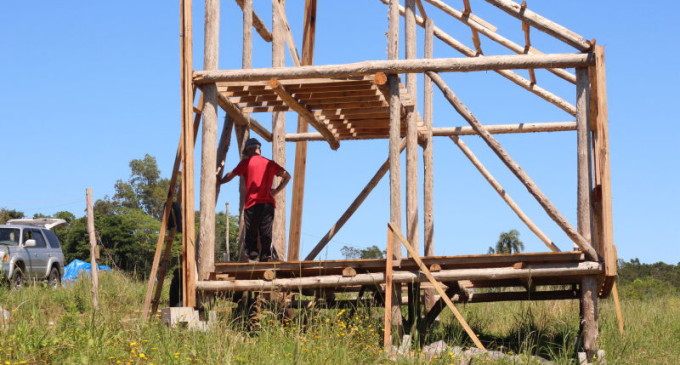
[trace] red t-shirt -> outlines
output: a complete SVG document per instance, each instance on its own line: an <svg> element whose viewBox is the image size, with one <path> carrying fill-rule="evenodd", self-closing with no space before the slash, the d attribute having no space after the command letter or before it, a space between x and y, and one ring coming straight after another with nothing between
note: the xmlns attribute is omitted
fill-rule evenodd
<svg viewBox="0 0 680 365"><path fill-rule="evenodd" d="M254 155L249 158L243 159L231 173L245 178L246 190L246 197L244 210L256 204L265 203L270 203L274 204L275 200L271 193L271 190L274 177L284 169L275 162L259 155Z"/></svg>

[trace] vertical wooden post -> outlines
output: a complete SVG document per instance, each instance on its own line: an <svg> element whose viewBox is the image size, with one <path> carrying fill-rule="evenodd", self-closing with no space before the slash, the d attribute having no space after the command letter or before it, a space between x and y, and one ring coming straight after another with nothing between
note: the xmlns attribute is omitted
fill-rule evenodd
<svg viewBox="0 0 680 365"><path fill-rule="evenodd" d="M433 163L434 159L432 131L433 115L433 102L432 95L433 89L432 82L427 75L424 75L424 122L426 130L423 147L424 181L423 193L424 243L424 252L425 256L434 256L434 178ZM433 22L429 17L425 21L425 45L424 58L433 58ZM426 289L424 301L426 310L430 310L435 302L433 289Z"/></svg>
<svg viewBox="0 0 680 365"><path fill-rule="evenodd" d="M300 241L304 196L305 177L306 173L307 141L300 141L296 143L294 171L289 233L288 261L294 261L299 260ZM301 66L313 64L313 58L315 34L317 0L306 0L305 5L302 55ZM298 122L297 133L305 133L309 130L307 123L302 117L298 117Z"/></svg>
<svg viewBox="0 0 680 365"><path fill-rule="evenodd" d="M94 222L94 218L92 198L92 188L86 188L86 200L87 222L87 229L89 237L90 251L91 274L92 286L92 301L94 310L99 310L98 291L98 269L96 259L96 239Z"/></svg>
<svg viewBox="0 0 680 365"><path fill-rule="evenodd" d="M192 0L181 0L181 23L181 57L182 63L181 76L182 98L182 126L183 130L182 183L183 232L182 237L183 248L182 252L183 284L183 296L184 306L194 307L196 303L196 266L194 210L194 132L191 117L193 113L193 99L192 76L193 72L192 59Z"/></svg>
<svg viewBox="0 0 680 365"><path fill-rule="evenodd" d="M286 188L275 196L276 203L272 234L272 246L280 260L286 258L286 234L285 230L286 210ZM272 160L285 168L286 164L285 137L285 112L272 112L272 131L273 135L272 146ZM284 26L281 20L276 14L276 9L272 8L272 33L273 37L272 46L272 67L284 67ZM285 0L272 0L278 1L281 7L285 10ZM274 184L278 184L280 178L276 177Z"/></svg>
<svg viewBox="0 0 680 365"><path fill-rule="evenodd" d="M418 136L416 111L417 97L417 74L409 73L406 77L406 84L409 95L414 105L407 109L407 142L406 165L406 212L407 236L416 251L419 251L418 226L418 160ZM405 47L406 59L416 59L416 45L415 0L406 0L405 15ZM408 284L408 303L409 310L408 321L412 331L414 331L419 317L419 282Z"/></svg>
<svg viewBox="0 0 680 365"><path fill-rule="evenodd" d="M223 261L227 262L231 261L230 252L230 239L229 235L230 231L230 225L229 206L229 202L226 202L225 207L225 218L226 222L225 227L226 225L225 232L225 255Z"/></svg>
<svg viewBox="0 0 680 365"><path fill-rule="evenodd" d="M598 349L599 345L598 316L598 282L596 276L587 276L582 279L581 286L581 296L580 300L581 314L581 321L583 348L589 361L593 359Z"/></svg>
<svg viewBox="0 0 680 365"><path fill-rule="evenodd" d="M394 223L397 228L401 228L401 172L400 163L399 142L401 135L401 105L399 97L399 80L398 75L394 74L388 74L390 119L389 124L389 161L390 183L390 221ZM389 6L388 45L388 59L393 60L398 59L398 38L400 17L398 0L390 0ZM398 286L392 291L391 319L392 323L400 332L402 329L401 325L402 319L400 307L401 297L401 292ZM398 260L401 259L401 245L397 242L393 242L392 259Z"/></svg>
<svg viewBox="0 0 680 365"><path fill-rule="evenodd" d="M393 257L394 253L393 246L395 244L394 235L388 225L387 236L386 259L385 281L385 289L384 293L385 297L384 326L384 347L385 351L391 351L392 343L391 329L392 323L392 308L394 296L392 295L393 289L392 277L393 267Z"/></svg>
<svg viewBox="0 0 680 365"><path fill-rule="evenodd" d="M577 123L577 229L584 239L592 244L591 231L590 198L590 164L589 145L588 110L589 88L588 70L584 68L578 68L576 71L577 85L577 92L576 103L577 113L576 117Z"/></svg>
<svg viewBox="0 0 680 365"><path fill-rule="evenodd" d="M205 280L214 267L215 241L215 219L216 179L215 168L216 164L217 116L218 100L216 84L205 84L203 88L204 100L202 132L200 201L200 224L197 255L197 264L198 276L200 280ZM205 0L205 19L204 68L208 70L216 70L218 65L219 13L220 0Z"/></svg>

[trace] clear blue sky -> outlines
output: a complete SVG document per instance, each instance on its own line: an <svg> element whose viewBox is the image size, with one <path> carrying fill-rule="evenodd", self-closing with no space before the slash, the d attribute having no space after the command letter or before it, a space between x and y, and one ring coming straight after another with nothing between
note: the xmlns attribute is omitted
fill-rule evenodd
<svg viewBox="0 0 680 365"><path fill-rule="evenodd" d="M67 210L83 216L85 188L92 187L96 199L112 194L115 180L129 178L129 161L147 153L156 157L164 176L169 176L180 131L178 6L176 1L6 1L0 14L0 128L3 174L0 190L0 207L19 210L29 215ZM632 1L529 1L529 8L606 47L607 61L615 237L620 258L675 263L680 261L678 180L680 175L676 90L680 75L674 67L680 55L675 37L680 31L677 2L665 0L644 7ZM451 142L444 138L435 140L435 253L443 255L485 253L502 231L518 228L529 252L546 249L515 216ZM383 141L345 141L335 153L324 143L310 143L306 200L302 232L303 255L316 244L386 158L387 144ZM331 64L386 58L386 7L377 0L323 1L319 1L315 64ZM569 115L493 73L449 74L446 80L482 122L487 124L574 120ZM575 222L575 133L497 137L571 222ZM384 180L321 256L336 259L342 246L384 246L385 226L389 216L388 184ZM532 218L564 250L572 245L523 188L477 137L467 137L466 142ZM233 1L222 0L220 68L240 68L241 14ZM471 2L475 12L498 27L501 34L522 44L521 23L480 0ZM472 47L468 28L428 5L429 14L442 29ZM457 126L465 123L436 91L435 126ZM546 72L538 72L538 83L573 103L574 87ZM533 30L532 43L543 52L575 52L571 48ZM202 67L202 1L195 1L195 67ZM289 0L288 12L297 43L300 47L302 0ZM266 67L271 63L268 45L255 34L255 67ZM217 208L239 200L233 183L224 189ZM435 57L461 57L441 42L435 43ZM487 54L510 54L482 36L482 45ZM256 1L256 11L270 23L269 1ZM293 169L294 145L288 144L288 170ZM296 116L289 114L287 130L294 131ZM271 126L268 115L255 115L264 125ZM230 152L228 165L236 165L237 156ZM461 0L446 2L460 8ZM264 155L271 155L266 144Z"/></svg>

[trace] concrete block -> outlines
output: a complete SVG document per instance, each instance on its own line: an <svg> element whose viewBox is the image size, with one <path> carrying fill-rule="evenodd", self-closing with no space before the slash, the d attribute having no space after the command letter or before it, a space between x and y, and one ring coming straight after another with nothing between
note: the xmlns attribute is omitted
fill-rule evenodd
<svg viewBox="0 0 680 365"><path fill-rule="evenodd" d="M190 327L192 323L199 321L199 312L192 307L170 307L168 308L163 308L161 312L162 312L162 318L164 323L169 326L174 327L178 324L185 324Z"/></svg>

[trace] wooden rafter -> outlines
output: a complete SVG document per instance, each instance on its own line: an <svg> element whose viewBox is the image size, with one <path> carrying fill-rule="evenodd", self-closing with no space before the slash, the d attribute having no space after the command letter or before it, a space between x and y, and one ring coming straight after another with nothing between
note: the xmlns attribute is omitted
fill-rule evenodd
<svg viewBox="0 0 680 365"><path fill-rule="evenodd" d="M317 119L311 111L297 101L284 87L278 80L273 79L268 82L268 86L292 109L295 111L309 123L315 127L326 139L333 150L339 149L339 141L337 136L330 130L328 125Z"/></svg>

